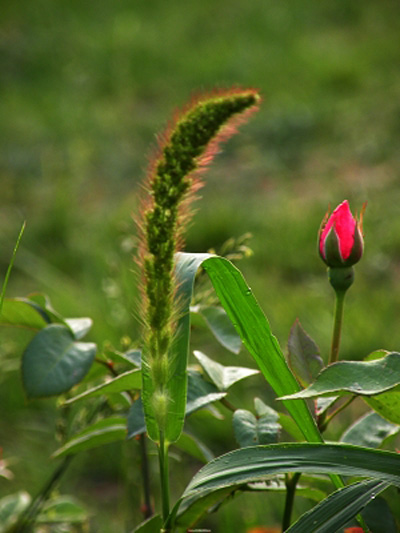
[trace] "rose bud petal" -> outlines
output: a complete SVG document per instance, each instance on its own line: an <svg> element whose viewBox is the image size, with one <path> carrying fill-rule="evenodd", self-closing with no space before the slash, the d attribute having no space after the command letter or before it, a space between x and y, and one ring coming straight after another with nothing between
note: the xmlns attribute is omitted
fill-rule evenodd
<svg viewBox="0 0 400 533"><path fill-rule="evenodd" d="M342 267L350 267L359 261L362 255L363 251L362 217L358 220L352 215L347 199L335 209L331 215L327 214L321 226L319 234L319 252L321 257L328 266L333 268Z"/></svg>

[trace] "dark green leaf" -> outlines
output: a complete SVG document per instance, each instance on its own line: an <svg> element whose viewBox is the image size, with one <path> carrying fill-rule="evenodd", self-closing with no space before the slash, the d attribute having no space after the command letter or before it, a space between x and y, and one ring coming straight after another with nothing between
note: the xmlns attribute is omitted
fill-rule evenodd
<svg viewBox="0 0 400 533"><path fill-rule="evenodd" d="M193 353L211 380L217 387L220 391L225 391L235 383L245 378L259 373L258 370L243 367L225 366L211 359L201 352L199 351L194 351Z"/></svg>
<svg viewBox="0 0 400 533"><path fill-rule="evenodd" d="M121 374L115 378L110 379L106 382L88 390L80 394L65 401L65 404L70 404L76 401L95 396L113 394L131 390L140 390L142 385L141 376L141 370L135 369Z"/></svg>
<svg viewBox="0 0 400 533"><path fill-rule="evenodd" d="M363 510L361 514L370 529L374 533L398 533L398 529L394 517L388 504L383 497L377 497Z"/></svg>
<svg viewBox="0 0 400 533"><path fill-rule="evenodd" d="M76 342L69 329L62 325L53 324L48 326L37 333L24 352L22 362L22 374L24 387L28 397L32 398L52 396L66 392L83 378L88 371L94 359L96 351L96 344Z"/></svg>
<svg viewBox="0 0 400 533"><path fill-rule="evenodd" d="M53 453L53 457L60 457L91 449L109 443L125 439L127 434L126 431L126 419L122 417L110 417L96 422L75 435L70 439L61 447Z"/></svg>
<svg viewBox="0 0 400 533"><path fill-rule="evenodd" d="M314 383L304 390L294 394L284 396L279 399L291 399L310 398L320 396L331 396L334 394L340 394L351 393L364 396L373 396L395 388L400 384L400 353L393 352L380 359L362 362L356 361L343 361L332 364L325 368L319 375Z"/></svg>
<svg viewBox="0 0 400 533"><path fill-rule="evenodd" d="M212 306L208 306L198 305L190 308L191 312L197 314L203 318L205 322L221 345L233 353L238 354L241 347L241 340L223 308Z"/></svg>
<svg viewBox="0 0 400 533"><path fill-rule="evenodd" d="M297 318L291 329L288 344L288 361L291 369L303 387L308 385L313 382L318 374L324 366L323 362L320 356L320 352L318 347L311 337L305 332Z"/></svg>
<svg viewBox="0 0 400 533"><path fill-rule="evenodd" d="M384 440L400 431L400 426L391 423L384 419L375 412L370 412L359 419L345 431L341 438L341 442L374 448L380 447L384 441Z"/></svg>
<svg viewBox="0 0 400 533"><path fill-rule="evenodd" d="M335 492L316 506L310 511L301 516L299 520L286 531L292 533L337 533L338 529L345 525L349 520L355 516L370 502L381 492L387 488L388 484L384 482L376 480L372 480L352 484Z"/></svg>

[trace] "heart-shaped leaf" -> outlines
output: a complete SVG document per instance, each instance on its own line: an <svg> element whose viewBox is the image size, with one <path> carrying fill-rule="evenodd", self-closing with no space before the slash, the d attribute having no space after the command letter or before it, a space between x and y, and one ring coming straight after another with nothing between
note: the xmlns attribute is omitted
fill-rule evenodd
<svg viewBox="0 0 400 533"><path fill-rule="evenodd" d="M82 380L88 371L94 359L96 351L96 345L92 343L77 342L68 328L62 325L52 324L41 330L28 345L23 355L22 364L22 372L23 384L28 397L33 398L52 396L66 392Z"/></svg>

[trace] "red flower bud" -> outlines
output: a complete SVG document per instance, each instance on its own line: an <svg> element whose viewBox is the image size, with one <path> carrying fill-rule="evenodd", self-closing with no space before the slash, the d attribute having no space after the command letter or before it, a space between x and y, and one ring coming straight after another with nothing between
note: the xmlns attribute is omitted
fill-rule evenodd
<svg viewBox="0 0 400 533"><path fill-rule="evenodd" d="M323 260L328 266L333 268L344 267L350 267L359 261L362 255L363 251L362 215L366 205L364 205L359 219L352 216L347 199L335 209L331 215L327 214L322 223L319 234L319 252Z"/></svg>

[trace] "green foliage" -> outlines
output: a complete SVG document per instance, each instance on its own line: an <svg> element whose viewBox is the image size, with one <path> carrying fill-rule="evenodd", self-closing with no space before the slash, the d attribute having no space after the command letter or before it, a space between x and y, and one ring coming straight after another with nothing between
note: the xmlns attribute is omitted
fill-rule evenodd
<svg viewBox="0 0 400 533"><path fill-rule="evenodd" d="M211 359L201 352L195 350L194 355L212 382L216 385L219 390L225 391L237 382L248 377L259 373L258 370L243 367L225 366Z"/></svg>
<svg viewBox="0 0 400 533"><path fill-rule="evenodd" d="M251 446L259 444L269 444L277 442L281 427L278 422L279 416L277 412L267 406L264 405L263 413L255 416L250 411L239 409L234 412L233 419L233 425L236 439L241 447Z"/></svg>
<svg viewBox="0 0 400 533"><path fill-rule="evenodd" d="M118 393L133 390L140 390L142 385L141 372L139 369L123 372L113 379L89 389L84 392L65 401L65 406L76 401L88 398L105 394L105 395Z"/></svg>
<svg viewBox="0 0 400 533"><path fill-rule="evenodd" d="M395 388L400 384L400 353L393 352L380 359L362 362L343 361L330 365L321 372L313 384L301 391L290 396L283 397L280 399L297 399L311 398L321 396L332 396L334 393L339 395L349 393L365 396L374 396Z"/></svg>
<svg viewBox="0 0 400 533"><path fill-rule="evenodd" d="M95 343L85 343L76 341L69 329L62 325L51 324L39 332L30 343L24 353L22 361L22 376L25 390L28 398L34 398L58 395L68 391L86 375L95 357L96 347Z"/></svg>
<svg viewBox="0 0 400 533"><path fill-rule="evenodd" d="M351 426L347 428L341 438L341 442L374 448L379 448L390 437L397 434L400 430L399 426L388 421L383 418L376 412L369 412L354 422Z"/></svg>
<svg viewBox="0 0 400 533"><path fill-rule="evenodd" d="M376 498L377 494L383 491L389 486L386 482L374 480L351 484L335 492L310 511L302 516L297 522L287 529L287 533L335 533L372 501Z"/></svg>
<svg viewBox="0 0 400 533"><path fill-rule="evenodd" d="M215 306L197 305L190 307L192 323L196 324L200 321L195 320L197 317L202 318L205 323L210 329L220 344L233 353L238 354L241 347L241 341L226 313L222 308Z"/></svg>
<svg viewBox="0 0 400 533"><path fill-rule="evenodd" d="M290 367L302 386L307 386L316 378L318 373L324 366L321 358L319 349L316 344L304 330L297 319L291 329L288 342L288 362Z"/></svg>
<svg viewBox="0 0 400 533"><path fill-rule="evenodd" d="M211 257L204 262L202 266L206 271L224 308L241 337L243 343L255 360L266 379L278 395L282 395L287 391L297 392L299 388L293 375L287 366L277 340L272 334L267 320L250 289L239 271L229 261L216 257ZM285 403L285 405L307 440L317 442L321 442L321 437L313 419L305 403L296 404L290 401Z"/></svg>
<svg viewBox="0 0 400 533"><path fill-rule="evenodd" d="M98 447L99 446L124 439L126 436L126 420L122 417L117 417L113 416L94 423L75 435L60 448L54 452L53 457L61 457Z"/></svg>

